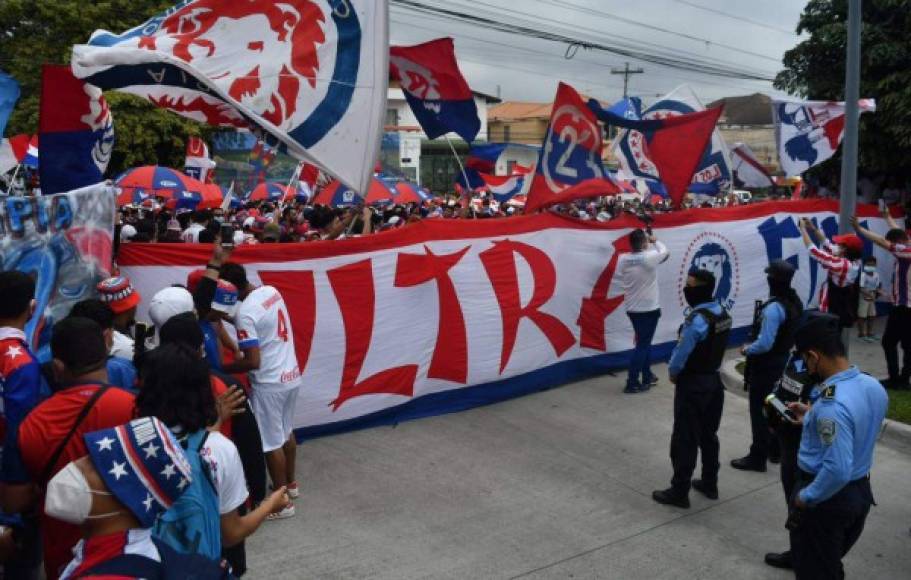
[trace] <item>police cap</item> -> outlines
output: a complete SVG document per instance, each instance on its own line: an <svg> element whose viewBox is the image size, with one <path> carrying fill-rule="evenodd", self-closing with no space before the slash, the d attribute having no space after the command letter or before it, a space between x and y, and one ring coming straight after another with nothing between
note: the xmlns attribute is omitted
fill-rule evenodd
<svg viewBox="0 0 911 580"><path fill-rule="evenodd" d="M776 260L771 262L765 270L767 276L771 279L783 282L790 284L796 271L794 267L788 262L784 260Z"/></svg>
<svg viewBox="0 0 911 580"><path fill-rule="evenodd" d="M700 286L710 286L714 288L716 283L716 279L713 273L707 270L699 269L691 269L687 275L698 281Z"/></svg>
<svg viewBox="0 0 911 580"><path fill-rule="evenodd" d="M822 313L809 313L797 329L795 333L795 347L798 352L803 353L812 348L819 348L822 344L826 344L835 339L840 339L841 334L841 330L839 318L833 315Z"/></svg>

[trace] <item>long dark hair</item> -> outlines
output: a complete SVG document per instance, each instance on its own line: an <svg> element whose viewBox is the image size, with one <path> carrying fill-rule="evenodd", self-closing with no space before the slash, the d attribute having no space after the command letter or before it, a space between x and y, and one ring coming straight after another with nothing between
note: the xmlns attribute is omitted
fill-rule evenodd
<svg viewBox="0 0 911 580"><path fill-rule="evenodd" d="M211 388L209 366L196 350L181 344L165 344L146 355L140 388L136 401L138 416L155 416L171 428L179 427L189 432L194 432L214 424L217 419L217 410Z"/></svg>

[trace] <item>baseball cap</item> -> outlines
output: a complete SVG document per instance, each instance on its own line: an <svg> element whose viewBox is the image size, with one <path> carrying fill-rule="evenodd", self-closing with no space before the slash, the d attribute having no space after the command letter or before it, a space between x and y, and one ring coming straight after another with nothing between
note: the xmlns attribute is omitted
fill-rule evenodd
<svg viewBox="0 0 911 580"><path fill-rule="evenodd" d="M194 309L194 303L193 298L189 291L184 288L178 287L168 287L161 290L153 296L149 308L149 315L153 323L157 328L161 328L169 319L178 314L185 312L192 312Z"/></svg>
<svg viewBox="0 0 911 580"><path fill-rule="evenodd" d="M130 240L137 235L138 231L132 224L127 224L122 226L120 234L121 241L126 241Z"/></svg>
<svg viewBox="0 0 911 580"><path fill-rule="evenodd" d="M115 314L120 314L129 310L137 306L141 300L141 296L134 288L128 278L120 276L105 279L98 283L96 287L98 294L98 298L109 306Z"/></svg>
<svg viewBox="0 0 911 580"><path fill-rule="evenodd" d="M192 481L192 469L185 453L174 436L159 419L152 417L142 417L123 425L86 434L84 438L89 457L96 470L113 496L132 512L143 528L151 527L159 515L171 508Z"/></svg>
<svg viewBox="0 0 911 580"><path fill-rule="evenodd" d="M835 235L832 239L834 243L859 253L863 251L864 244L860 237L854 234Z"/></svg>
<svg viewBox="0 0 911 580"><path fill-rule="evenodd" d="M219 279L217 285L213 301L211 305L212 309L225 314L230 317L234 316L236 312L238 299L238 291L235 285L225 280Z"/></svg>
<svg viewBox="0 0 911 580"><path fill-rule="evenodd" d="M772 279L790 283L795 273L795 268L788 262L784 260L773 260L765 270L765 273Z"/></svg>
<svg viewBox="0 0 911 580"><path fill-rule="evenodd" d="M187 278L186 287L191 293L195 292L200 282L205 275L206 269L196 269L189 274Z"/></svg>
<svg viewBox="0 0 911 580"><path fill-rule="evenodd" d="M607 222L611 220L611 216L608 212L602 211L597 214L596 218L598 222Z"/></svg>
<svg viewBox="0 0 911 580"><path fill-rule="evenodd" d="M167 223L167 230L172 231L182 231L180 224L176 219L170 219Z"/></svg>

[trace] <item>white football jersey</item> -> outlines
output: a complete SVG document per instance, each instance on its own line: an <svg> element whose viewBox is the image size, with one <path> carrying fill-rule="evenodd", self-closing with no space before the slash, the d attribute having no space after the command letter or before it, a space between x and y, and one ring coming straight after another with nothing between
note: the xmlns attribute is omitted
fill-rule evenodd
<svg viewBox="0 0 911 580"><path fill-rule="evenodd" d="M275 391L289 390L299 386L301 374L295 352L293 332L285 303L281 295L273 286L262 286L252 291L239 305L235 321L238 335L238 344L241 349L259 347L260 351L260 368L249 373L254 388Z"/></svg>

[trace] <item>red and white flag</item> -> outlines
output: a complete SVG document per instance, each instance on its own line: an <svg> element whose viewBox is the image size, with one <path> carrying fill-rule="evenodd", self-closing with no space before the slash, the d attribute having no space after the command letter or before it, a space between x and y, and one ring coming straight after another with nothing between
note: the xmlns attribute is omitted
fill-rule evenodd
<svg viewBox="0 0 911 580"><path fill-rule="evenodd" d="M22 134L11 137L2 139L0 143L0 174L8 172L16 166L23 162L29 150L30 136L26 134Z"/></svg>
<svg viewBox="0 0 911 580"><path fill-rule="evenodd" d="M185 173L190 176L206 184L210 172L216 167L216 163L210 158L208 148L204 140L198 137L193 136L188 139L185 164Z"/></svg>

